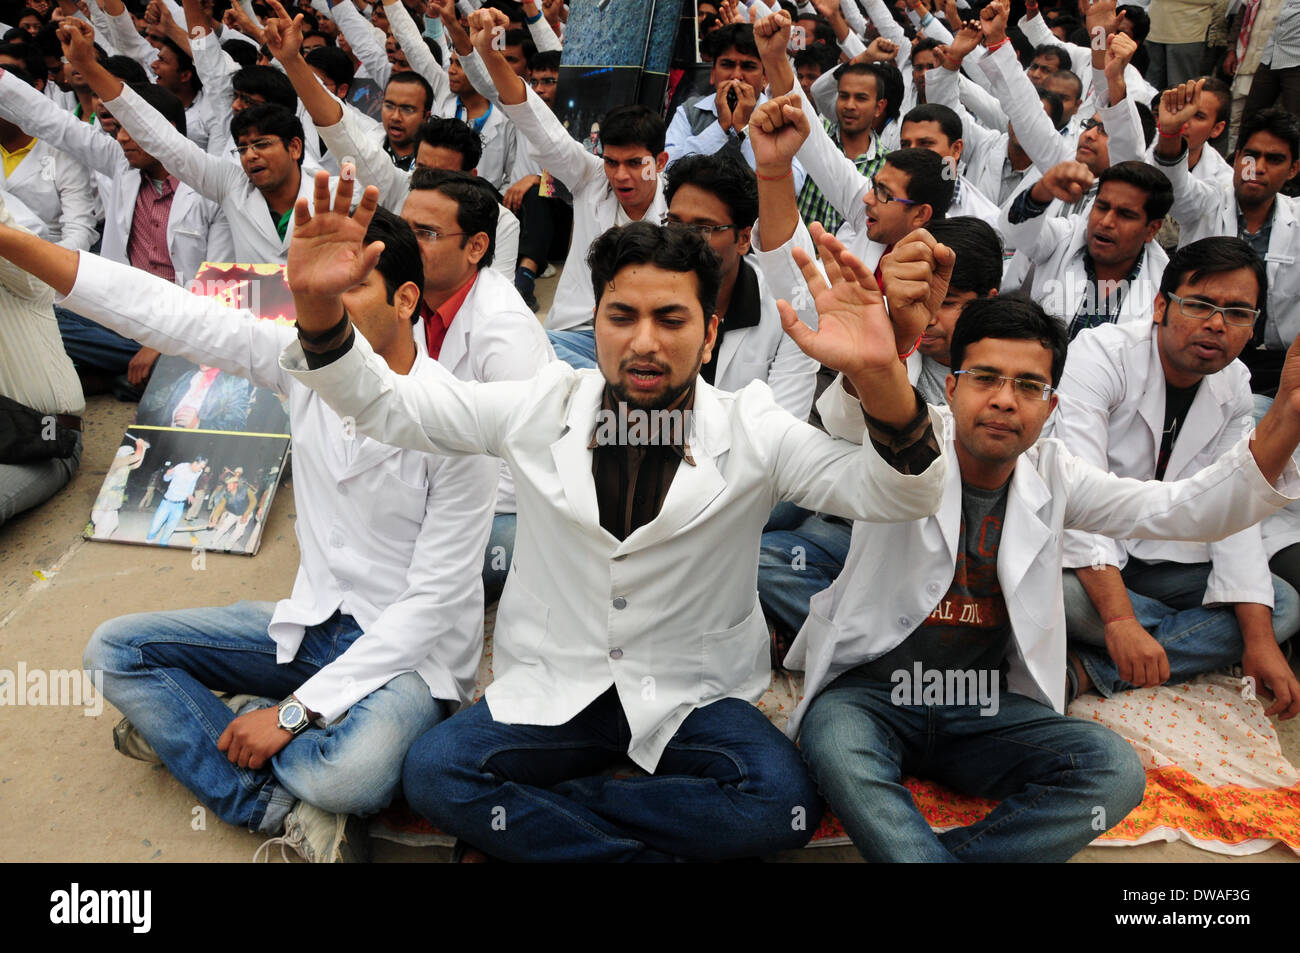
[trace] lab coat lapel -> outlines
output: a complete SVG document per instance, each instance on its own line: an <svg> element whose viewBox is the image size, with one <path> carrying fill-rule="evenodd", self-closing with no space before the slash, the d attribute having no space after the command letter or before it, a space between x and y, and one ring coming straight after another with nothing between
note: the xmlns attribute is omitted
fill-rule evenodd
<svg viewBox="0 0 1300 953"><path fill-rule="evenodd" d="M998 575L1004 596L1008 600L1053 536L1052 529L1039 518L1038 512L1051 501L1050 492L1035 466L1022 455L1013 475L1007 500L1004 525L998 555Z"/></svg>
<svg viewBox="0 0 1300 953"><path fill-rule="evenodd" d="M590 529L600 530L599 511L593 475L592 450L588 448L597 422L596 415L600 408L605 382L601 374L582 374L579 385L569 400L563 433L550 446L552 457L561 482L571 519Z"/></svg>

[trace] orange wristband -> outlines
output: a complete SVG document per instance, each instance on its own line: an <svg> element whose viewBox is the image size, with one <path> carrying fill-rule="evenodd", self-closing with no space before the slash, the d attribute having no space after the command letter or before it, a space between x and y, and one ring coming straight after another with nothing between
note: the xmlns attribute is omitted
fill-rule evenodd
<svg viewBox="0 0 1300 953"><path fill-rule="evenodd" d="M910 349L906 352L898 355L900 360L905 362L912 354L916 352L924 336L923 332Z"/></svg>

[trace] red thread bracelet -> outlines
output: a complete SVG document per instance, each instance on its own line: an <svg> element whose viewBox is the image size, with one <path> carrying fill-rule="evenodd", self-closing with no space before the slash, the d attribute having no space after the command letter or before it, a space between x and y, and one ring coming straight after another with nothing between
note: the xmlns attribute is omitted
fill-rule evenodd
<svg viewBox="0 0 1300 953"><path fill-rule="evenodd" d="M756 179L763 181L779 181L792 175L792 167L781 175L773 177L771 176L766 176L756 173Z"/></svg>
<svg viewBox="0 0 1300 953"><path fill-rule="evenodd" d="M912 354L916 352L924 336L923 332L910 349L905 353L898 355L900 360L905 362Z"/></svg>
<svg viewBox="0 0 1300 953"><path fill-rule="evenodd" d="M1108 626L1116 622L1133 620L1136 621L1134 615L1122 615L1124 616L1115 617L1110 619L1104 620L1104 626Z"/></svg>

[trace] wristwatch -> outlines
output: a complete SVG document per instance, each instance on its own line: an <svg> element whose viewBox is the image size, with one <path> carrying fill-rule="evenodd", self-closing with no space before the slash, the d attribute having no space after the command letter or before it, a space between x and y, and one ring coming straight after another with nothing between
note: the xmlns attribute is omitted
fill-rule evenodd
<svg viewBox="0 0 1300 953"><path fill-rule="evenodd" d="M304 705L295 697L291 695L278 705L278 727L287 731L296 736L300 734L310 726L310 720Z"/></svg>

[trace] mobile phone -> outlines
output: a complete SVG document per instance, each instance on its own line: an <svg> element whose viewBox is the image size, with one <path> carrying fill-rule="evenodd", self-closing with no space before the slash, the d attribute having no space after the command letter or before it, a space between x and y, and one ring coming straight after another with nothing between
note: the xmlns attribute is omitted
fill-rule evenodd
<svg viewBox="0 0 1300 953"><path fill-rule="evenodd" d="M728 109L734 112L738 104L738 96L735 88L733 86L728 92L726 98Z"/></svg>

